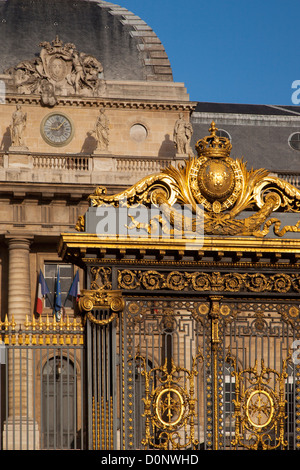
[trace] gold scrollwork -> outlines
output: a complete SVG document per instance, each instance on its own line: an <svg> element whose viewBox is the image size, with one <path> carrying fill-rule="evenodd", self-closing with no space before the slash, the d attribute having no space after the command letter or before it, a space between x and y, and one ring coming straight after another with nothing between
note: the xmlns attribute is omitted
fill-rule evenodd
<svg viewBox="0 0 300 470"><path fill-rule="evenodd" d="M112 286L111 281L111 269L110 267L98 266L92 266L91 269L91 289L95 289L96 290L100 288L110 290Z"/></svg>
<svg viewBox="0 0 300 470"><path fill-rule="evenodd" d="M273 418L275 411L275 401L270 390L258 389L251 390L251 388L248 392L246 400L246 405L245 407L248 420L251 426L255 428L262 428L268 426L271 422Z"/></svg>
<svg viewBox="0 0 300 470"><path fill-rule="evenodd" d="M86 314L88 319L93 323L102 326L106 325L110 323L116 318L118 313L124 309L124 300L121 295L121 291L105 291L101 289L96 290L83 290L79 298L78 305L79 311ZM96 319L92 312L94 308L98 308L97 307L110 309L112 312L109 318L100 320Z"/></svg>
<svg viewBox="0 0 300 470"><path fill-rule="evenodd" d="M262 359L260 371L256 360L254 366L238 371L236 358L232 356L229 350L226 360L232 363L233 367L232 376L235 377L235 399L233 400L235 407L234 417L235 421L235 436L231 444L237 448L245 448L249 450L258 450L256 449L269 450L287 447L288 443L285 439L284 429L286 417L285 408L286 402L284 394L285 387L284 386L287 375L287 368L288 358L283 361L281 373L265 365Z"/></svg>
<svg viewBox="0 0 300 470"><path fill-rule="evenodd" d="M80 215L78 218L77 222L75 226L75 229L80 232L84 232L85 230L85 220L84 216Z"/></svg>
<svg viewBox="0 0 300 470"><path fill-rule="evenodd" d="M123 289L130 290L141 288L148 290L166 289L170 290L179 291L189 289L196 291L235 292L273 292L277 293L300 292L300 275L296 273L291 274L281 273L273 274L253 273L226 273L214 272L210 273L200 272L189 272L172 271L168 273L151 270L147 271L131 270L127 269L118 271L118 287Z"/></svg>
<svg viewBox="0 0 300 470"><path fill-rule="evenodd" d="M162 426L170 427L174 426L179 425L183 416L185 409L184 404L184 400L183 395L181 390L173 387L169 387L161 389L156 397L155 404L155 408L156 416L158 420Z"/></svg>
<svg viewBox="0 0 300 470"><path fill-rule="evenodd" d="M166 360L163 366L147 369L145 357L137 353L135 360L140 363L139 371L145 377L145 391L143 400L144 404L145 430L145 438L143 438L141 444L147 448L154 448L164 450L171 449L173 450L191 447L195 448L199 443L195 436L195 404L196 402L194 389L195 387L194 380L198 373L199 363L200 358L203 362L203 356L200 351L192 361L192 366L190 370L175 365L173 358L170 362Z"/></svg>
<svg viewBox="0 0 300 470"><path fill-rule="evenodd" d="M117 316L117 314L115 312L111 314L111 315L109 318L105 319L100 319L102 320L96 319L96 317L91 313L93 312L87 312L87 317L90 322L96 324L100 326L105 326L112 322Z"/></svg>

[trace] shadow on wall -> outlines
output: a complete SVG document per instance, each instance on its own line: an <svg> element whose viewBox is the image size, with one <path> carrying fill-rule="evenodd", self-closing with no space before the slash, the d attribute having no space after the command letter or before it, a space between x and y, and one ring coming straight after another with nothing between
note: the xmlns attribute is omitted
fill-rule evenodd
<svg viewBox="0 0 300 470"><path fill-rule="evenodd" d="M0 150L5 152L8 151L9 147L10 147L12 142L11 141L11 136L10 129L11 128L7 127L5 132L3 135L2 140L0 146Z"/></svg>
<svg viewBox="0 0 300 470"><path fill-rule="evenodd" d="M94 152L96 150L97 146L97 141L93 136L91 132L88 132L84 142L81 149L80 153L90 154Z"/></svg>
<svg viewBox="0 0 300 470"><path fill-rule="evenodd" d="M162 143L158 153L158 156L163 157L175 157L176 153L176 148L174 142L170 139L170 135L168 134L165 135L165 139Z"/></svg>

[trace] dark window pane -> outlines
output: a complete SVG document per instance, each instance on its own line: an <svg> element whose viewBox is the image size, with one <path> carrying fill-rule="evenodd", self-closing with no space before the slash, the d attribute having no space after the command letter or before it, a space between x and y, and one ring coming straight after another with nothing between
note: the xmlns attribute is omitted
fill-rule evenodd
<svg viewBox="0 0 300 470"><path fill-rule="evenodd" d="M62 299L62 305L66 307L73 307L73 303L72 299L66 299L68 293L73 280L73 266L71 265L51 263L45 263L44 270L44 274L46 282L50 292L50 299L46 298L45 302L45 306L49 308L53 307L55 297L57 276L59 269L60 280Z"/></svg>
<svg viewBox="0 0 300 470"><path fill-rule="evenodd" d="M300 133L298 132L290 136L289 143L292 148L296 150L300 150Z"/></svg>

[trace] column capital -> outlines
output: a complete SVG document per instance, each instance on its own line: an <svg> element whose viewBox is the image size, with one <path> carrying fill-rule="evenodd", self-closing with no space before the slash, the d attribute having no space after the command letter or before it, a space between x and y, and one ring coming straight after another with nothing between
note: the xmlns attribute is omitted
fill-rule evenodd
<svg viewBox="0 0 300 470"><path fill-rule="evenodd" d="M34 237L29 235L29 236L16 235L10 234L12 235L6 234L5 236L5 240L7 244L9 249L29 249L30 246L34 238Z"/></svg>

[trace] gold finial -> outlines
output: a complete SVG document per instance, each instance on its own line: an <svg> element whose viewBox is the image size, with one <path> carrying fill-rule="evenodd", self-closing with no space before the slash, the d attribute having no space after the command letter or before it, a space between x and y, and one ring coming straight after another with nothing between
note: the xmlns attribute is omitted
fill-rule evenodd
<svg viewBox="0 0 300 470"><path fill-rule="evenodd" d="M209 131L211 135L212 136L214 137L215 136L218 129L219 128L216 128L214 120L213 122L212 120L211 125L209 129Z"/></svg>

